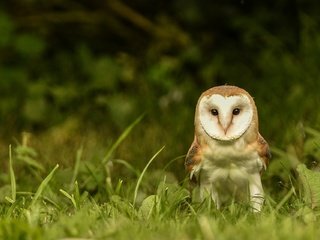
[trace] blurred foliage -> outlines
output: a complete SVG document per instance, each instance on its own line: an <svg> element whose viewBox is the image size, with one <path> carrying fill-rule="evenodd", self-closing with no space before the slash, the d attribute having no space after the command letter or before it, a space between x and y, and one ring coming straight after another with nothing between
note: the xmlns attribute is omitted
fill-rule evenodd
<svg viewBox="0 0 320 240"><path fill-rule="evenodd" d="M69 165L80 144L85 145L88 151L94 149L88 158L97 159L104 156L104 150L132 121L146 111L146 116L124 144L117 149L119 157L131 161L136 165L143 166L148 156L161 146L167 145L162 162L155 163L156 167L163 166L172 159L186 153L193 136L193 115L197 99L203 90L215 85L232 84L245 88L254 96L259 111L261 132L276 151L276 159L285 159L289 170L283 174L282 161L271 163L270 180L288 179L291 167L286 153L298 152L299 161L304 162L300 149L308 145L304 130L306 126L316 129L320 128L319 96L320 80L319 58L320 54L319 12L320 4L316 1L288 0L257 2L244 0L234 1L203 1L185 0L153 2L144 0L122 1L109 0L103 1L64 1L16 0L0 2L0 122L2 138L16 136L23 131L29 131L38 135L38 144L44 160L59 161ZM171 165L171 169L180 169L176 174L183 178L183 156ZM27 152L21 155L24 161L39 157Z"/></svg>

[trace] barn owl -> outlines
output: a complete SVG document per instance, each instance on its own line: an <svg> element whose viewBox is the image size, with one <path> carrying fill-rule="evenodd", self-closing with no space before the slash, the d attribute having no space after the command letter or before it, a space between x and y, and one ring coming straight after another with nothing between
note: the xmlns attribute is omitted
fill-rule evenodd
<svg viewBox="0 0 320 240"><path fill-rule="evenodd" d="M220 206L229 200L244 200L249 201L254 212L260 212L264 201L264 193L261 181L261 173L266 167L271 156L268 144L260 134L258 127L258 119L257 110L253 99L247 91L238 87L225 85L214 87L202 93L198 101L195 112L195 133L193 142L187 154L185 161L185 166L190 175L191 182L196 182L197 194L201 201L207 194L211 197L219 210Z"/></svg>

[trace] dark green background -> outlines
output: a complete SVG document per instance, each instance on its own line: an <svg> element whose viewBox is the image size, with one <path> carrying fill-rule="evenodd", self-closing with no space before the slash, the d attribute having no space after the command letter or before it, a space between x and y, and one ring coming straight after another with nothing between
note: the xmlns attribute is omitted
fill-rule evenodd
<svg viewBox="0 0 320 240"><path fill-rule="evenodd" d="M193 138L193 118L196 102L202 91L215 85L230 84L245 88L255 98L260 118L260 131L272 147L286 150L293 148L299 153L305 141L305 127L319 129L320 125L320 29L319 22L320 2L299 0L255 1L197 1L193 0L155 1L146 0L114 1L17 0L0 2L0 131L2 146L2 158L7 159L6 147L15 137L19 142L21 131L31 132L36 146L44 162L59 162L67 166L72 163L71 157L82 144L87 151L86 159L99 158L129 124L142 114L147 114L117 151L115 157L124 159L136 166L143 167L148 159L162 146L167 145L161 158L153 164L154 168L161 168L171 160L186 153ZM168 167L180 179L184 178L183 157ZM277 182L282 177L275 166L267 179ZM314 157L310 159L301 153L301 161L318 162Z"/></svg>

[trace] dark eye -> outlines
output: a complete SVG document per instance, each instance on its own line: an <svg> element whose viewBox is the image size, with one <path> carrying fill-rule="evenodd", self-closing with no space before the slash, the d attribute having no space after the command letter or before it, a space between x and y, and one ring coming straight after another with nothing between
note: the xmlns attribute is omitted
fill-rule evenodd
<svg viewBox="0 0 320 240"><path fill-rule="evenodd" d="M239 108L235 108L234 110L233 108L233 115L239 115L240 113L240 109Z"/></svg>
<svg viewBox="0 0 320 240"><path fill-rule="evenodd" d="M217 116L219 114L217 109L211 109L211 114L215 116Z"/></svg>

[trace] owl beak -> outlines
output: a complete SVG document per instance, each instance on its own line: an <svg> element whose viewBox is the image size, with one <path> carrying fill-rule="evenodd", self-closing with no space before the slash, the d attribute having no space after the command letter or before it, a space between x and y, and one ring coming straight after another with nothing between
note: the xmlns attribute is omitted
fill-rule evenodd
<svg viewBox="0 0 320 240"><path fill-rule="evenodd" d="M223 129L225 135L227 135L227 132L231 125L232 121L223 121L225 122L221 122L221 125Z"/></svg>
<svg viewBox="0 0 320 240"><path fill-rule="evenodd" d="M231 124L229 124L225 129L224 127L224 132L226 136L227 134L227 132Z"/></svg>

